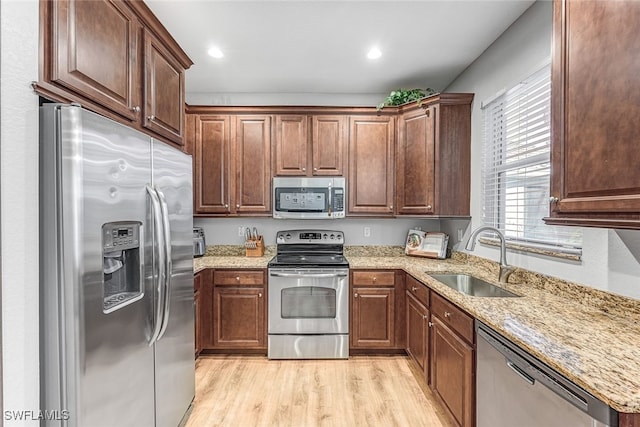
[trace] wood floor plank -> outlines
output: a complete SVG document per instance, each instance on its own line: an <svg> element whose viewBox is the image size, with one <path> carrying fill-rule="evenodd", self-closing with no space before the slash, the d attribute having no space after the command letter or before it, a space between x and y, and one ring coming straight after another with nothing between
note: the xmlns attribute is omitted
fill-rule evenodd
<svg viewBox="0 0 640 427"><path fill-rule="evenodd" d="M450 427L450 422L428 393L424 394L410 370L406 356L358 356L345 360L269 360L260 356L201 356L196 363L196 393L193 410L185 427L218 426L222 427L251 426L313 427L371 426L415 426Z"/></svg>

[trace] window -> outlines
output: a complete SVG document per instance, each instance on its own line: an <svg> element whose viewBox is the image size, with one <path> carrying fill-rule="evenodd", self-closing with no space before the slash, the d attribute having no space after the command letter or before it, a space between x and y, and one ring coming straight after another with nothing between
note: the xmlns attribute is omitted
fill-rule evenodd
<svg viewBox="0 0 640 427"><path fill-rule="evenodd" d="M542 249L547 249L580 255L583 235L580 228L546 225L542 220L549 212L550 162L550 66L549 64L513 88L499 95L482 107L484 124L482 178L482 218L484 223L502 230L508 240L521 246Z"/></svg>

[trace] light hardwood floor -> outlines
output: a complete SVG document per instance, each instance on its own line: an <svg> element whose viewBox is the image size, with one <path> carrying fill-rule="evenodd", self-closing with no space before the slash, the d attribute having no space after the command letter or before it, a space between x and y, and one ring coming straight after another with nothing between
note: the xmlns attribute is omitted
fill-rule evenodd
<svg viewBox="0 0 640 427"><path fill-rule="evenodd" d="M194 406L186 427L219 426L290 426L295 427L330 426L411 426L450 427L448 420L428 391L426 396L410 370L406 356L362 356L352 357L348 360L296 360L278 361L256 356L201 356L196 362L196 393Z"/></svg>

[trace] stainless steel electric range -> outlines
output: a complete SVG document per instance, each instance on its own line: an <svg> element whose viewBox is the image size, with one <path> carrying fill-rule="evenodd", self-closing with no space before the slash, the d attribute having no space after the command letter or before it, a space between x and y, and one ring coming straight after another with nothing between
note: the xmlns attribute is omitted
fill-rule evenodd
<svg viewBox="0 0 640 427"><path fill-rule="evenodd" d="M290 230L277 232L277 255L269 262L268 323L268 359L328 359L349 358L349 265L343 254L344 235L341 231L323 230Z"/></svg>

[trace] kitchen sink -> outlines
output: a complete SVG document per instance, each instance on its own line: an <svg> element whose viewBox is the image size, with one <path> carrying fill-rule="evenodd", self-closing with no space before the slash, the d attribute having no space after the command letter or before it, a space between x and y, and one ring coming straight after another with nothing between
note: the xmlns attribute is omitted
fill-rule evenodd
<svg viewBox="0 0 640 427"><path fill-rule="evenodd" d="M520 297L517 295L476 277L465 274L430 274L431 277L451 288L455 290L471 296L484 297Z"/></svg>

